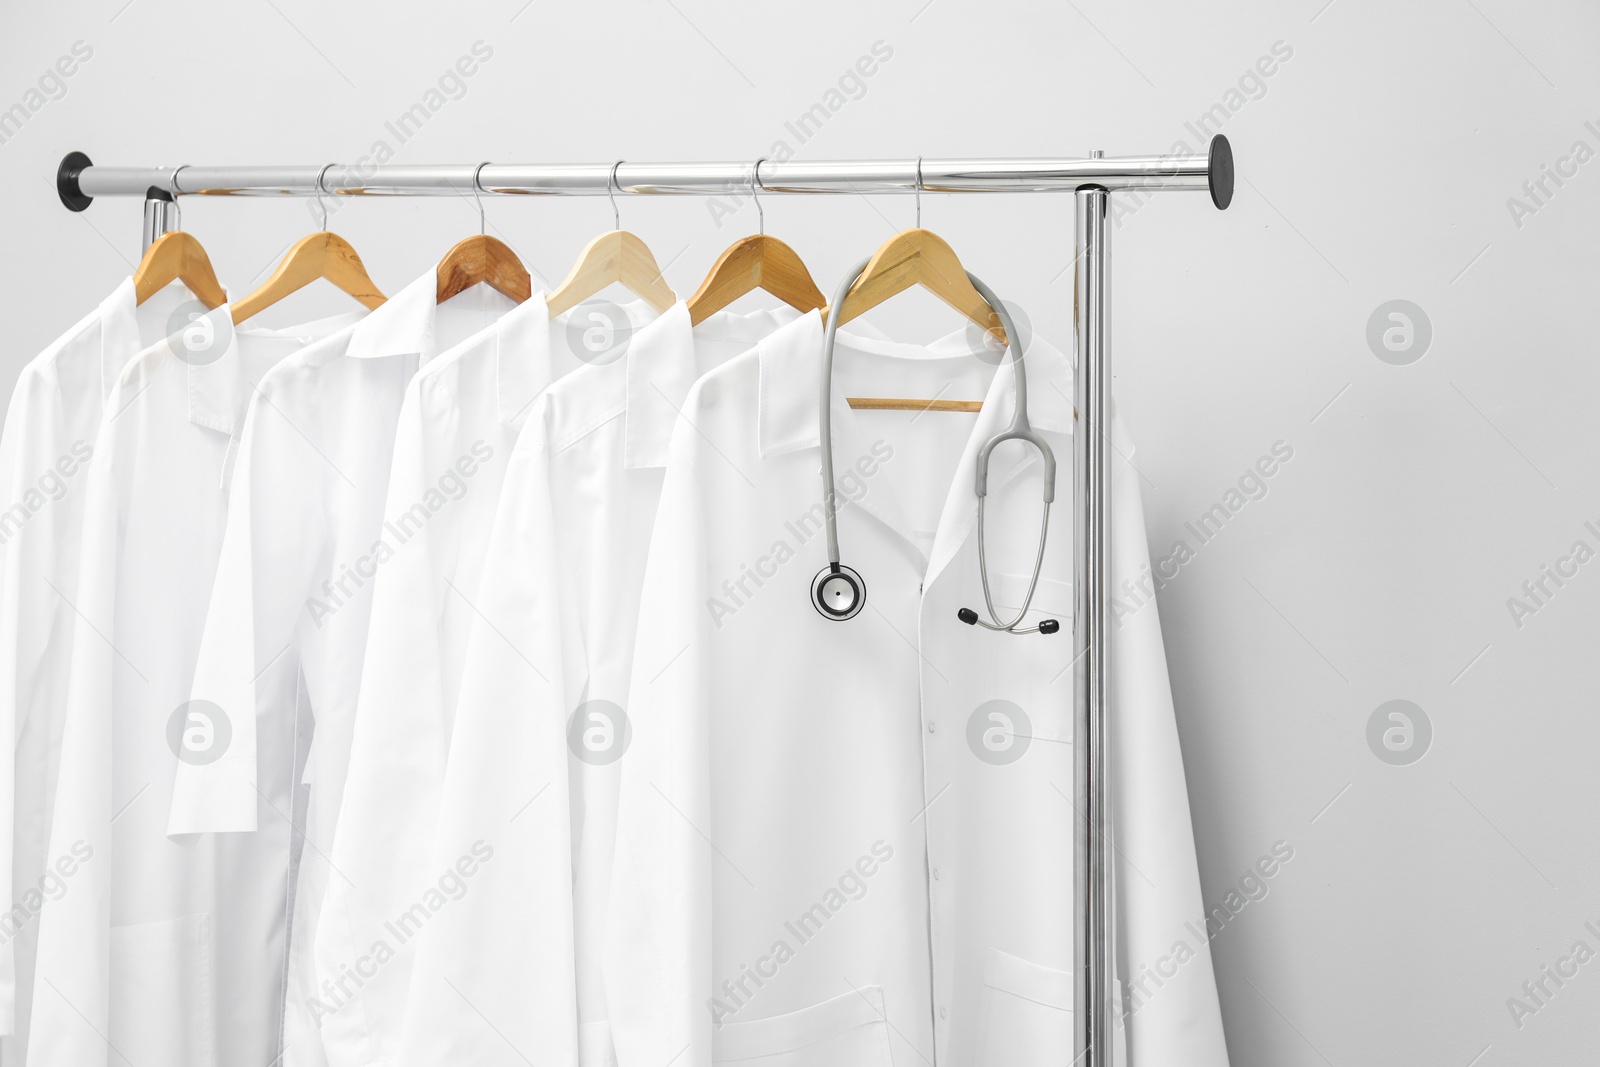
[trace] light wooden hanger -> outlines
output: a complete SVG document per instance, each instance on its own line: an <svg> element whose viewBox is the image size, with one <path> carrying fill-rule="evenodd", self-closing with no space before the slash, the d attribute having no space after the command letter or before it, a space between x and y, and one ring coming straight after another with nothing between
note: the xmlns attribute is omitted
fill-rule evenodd
<svg viewBox="0 0 1600 1067"><path fill-rule="evenodd" d="M207 309L214 309L226 301L226 294L217 278L208 256L198 240L186 231L172 231L156 239L147 250L133 275L137 305L141 305L157 292L173 281L180 281Z"/></svg>
<svg viewBox="0 0 1600 1067"><path fill-rule="evenodd" d="M271 277L254 291L233 305L233 323L237 325L318 279L325 280L352 296L370 310L381 306L387 299L370 277L354 248L343 238L326 230L326 210L324 206L323 229L298 241L285 256ZM327 170L326 166L318 177L318 198L320 203L322 191L322 176Z"/></svg>
<svg viewBox="0 0 1600 1067"><path fill-rule="evenodd" d="M788 244L764 233L764 216L759 199L759 159L752 169L751 191L761 220L760 233L738 240L721 255L687 305L692 325L698 325L708 317L756 289L760 289L802 312L819 310L826 315L826 299L800 258Z"/></svg>
<svg viewBox="0 0 1600 1067"><path fill-rule="evenodd" d="M620 228L620 218L613 189L620 162L612 167L608 190L618 228L597 237L586 246L566 278L547 298L549 315L553 318L565 312L614 283L619 283L645 300L658 312L664 312L676 302L676 296L666 283L652 253L640 238Z"/></svg>
<svg viewBox="0 0 1600 1067"><path fill-rule="evenodd" d="M836 311L840 324L846 323L918 283L978 325L1003 345L1006 336L995 311L972 285L957 256L947 242L930 231L916 227L893 236L880 247ZM854 409L976 412L982 409L982 401L850 397L847 402Z"/></svg>
<svg viewBox="0 0 1600 1067"><path fill-rule="evenodd" d="M439 262L437 269L436 303L442 303L478 283L484 283L519 304L532 296L532 284L529 272L513 251L503 241L487 235L479 175L484 164L480 164L473 174L473 191L480 216L480 234L464 239L451 248Z"/></svg>
<svg viewBox="0 0 1600 1067"><path fill-rule="evenodd" d="M921 228L921 158L917 165L916 202L916 226L893 237L880 246L836 310L841 326L918 283L978 325L1003 344L1006 336L995 311L972 285L963 266L947 242L930 231ZM852 409L975 412L982 410L982 401L936 400L912 398L848 397L847 402Z"/></svg>

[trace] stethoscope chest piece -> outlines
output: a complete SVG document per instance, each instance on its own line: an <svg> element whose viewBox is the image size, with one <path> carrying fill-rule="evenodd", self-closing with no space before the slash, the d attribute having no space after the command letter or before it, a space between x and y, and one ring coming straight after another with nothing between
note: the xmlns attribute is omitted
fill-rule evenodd
<svg viewBox="0 0 1600 1067"><path fill-rule="evenodd" d="M811 585L812 604L823 617L836 621L843 621L854 617L865 604L865 584L858 572L842 564L831 563L816 574Z"/></svg>

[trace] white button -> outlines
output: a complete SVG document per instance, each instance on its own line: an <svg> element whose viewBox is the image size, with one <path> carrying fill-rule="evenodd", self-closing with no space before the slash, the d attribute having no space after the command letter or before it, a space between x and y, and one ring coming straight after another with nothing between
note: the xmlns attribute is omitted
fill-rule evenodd
<svg viewBox="0 0 1600 1067"><path fill-rule="evenodd" d="M932 876L934 880L939 880L940 876L939 869L935 867L932 870Z"/></svg>
<svg viewBox="0 0 1600 1067"><path fill-rule="evenodd" d="M939 1015L941 1019L946 1019L948 1013L946 1008L942 1007L939 1010Z"/></svg>
<svg viewBox="0 0 1600 1067"><path fill-rule="evenodd" d="M930 721L927 725L927 731L931 734L936 732L936 727L934 722Z"/></svg>

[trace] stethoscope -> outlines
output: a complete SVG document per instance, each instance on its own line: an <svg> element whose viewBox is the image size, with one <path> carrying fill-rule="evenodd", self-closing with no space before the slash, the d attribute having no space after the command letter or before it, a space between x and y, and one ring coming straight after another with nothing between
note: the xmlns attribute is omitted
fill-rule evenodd
<svg viewBox="0 0 1600 1067"><path fill-rule="evenodd" d="M996 312L1006 335L1015 375L1015 411L1009 428L986 441L976 459L975 489L978 501L977 536L980 576L989 619L982 619L971 608L960 608L958 618L961 622L1011 634L1054 633L1060 629L1059 620L1046 619L1031 627L1019 628L1033 597L1041 574L1048 533L1049 508L1054 498L1056 467L1054 455L1046 441L1031 429L1027 413L1025 368L1017 331L1007 308L988 286L969 272L967 278ZM1010 622L1001 622L994 607L987 570L984 525L989 460L996 446L1008 440L1022 440L1037 446L1043 459L1043 518L1033 573L1020 610ZM832 300L824 337L819 412L819 440L821 451L828 564L812 579L811 597L814 606L823 617L838 622L856 617L866 602L866 586L858 572L840 562L831 424L832 368L839 309L870 261L862 260L841 284Z"/></svg>

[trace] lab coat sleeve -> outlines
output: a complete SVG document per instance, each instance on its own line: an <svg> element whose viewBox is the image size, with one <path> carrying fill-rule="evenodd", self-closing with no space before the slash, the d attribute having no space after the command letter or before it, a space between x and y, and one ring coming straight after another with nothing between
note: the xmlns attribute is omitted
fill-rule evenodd
<svg viewBox="0 0 1600 1067"><path fill-rule="evenodd" d="M403 915L430 886L429 865L448 742L439 635L440 598L448 595L430 525L422 522L378 573L374 584L371 623L354 725L350 763L331 854L333 867L344 877L331 879L316 933L316 959L319 977L336 982L378 943L391 938L384 924ZM409 941L355 991L352 999L322 1022L323 1041L330 1050L353 1055L332 1057L334 1063L393 1063L415 952ZM405 512L433 488L456 454L429 455L424 395L415 379L406 395L398 425L388 491L387 529L406 530L414 517Z"/></svg>
<svg viewBox="0 0 1600 1067"><path fill-rule="evenodd" d="M109 1001L112 854L113 723L111 715L116 671L135 669L119 659L114 644L119 514L115 470L115 421L102 422L85 486L84 536L70 674L62 732L60 768L48 855L71 866L66 892L42 905L30 1031L28 1064L107 1064L111 1053L104 1035L110 1032ZM120 411L124 402L120 385L108 400L107 413ZM121 798L123 804L137 801L136 796Z"/></svg>
<svg viewBox="0 0 1600 1067"><path fill-rule="evenodd" d="M35 515L22 495L40 491L32 482L55 457L41 457L39 443L56 438L51 431L55 409L53 392L40 369L30 365L21 374L9 406L0 440L0 572L0 735L6 750L0 761L0 881L18 901L27 887L14 884L13 853L17 846L16 829L21 810L17 802L16 739L25 727L28 680L20 665L36 663L47 653L42 644L54 632L49 613L39 614L39 595L46 555L53 541L49 531L36 528L49 515ZM15 937L6 937L0 947L0 1034L14 1034L18 1005ZM46 586L42 592L55 596Z"/></svg>
<svg viewBox="0 0 1600 1067"><path fill-rule="evenodd" d="M707 559L711 537L701 497L701 462L710 462L703 440L687 415L677 422L649 553L628 704L633 730L632 745L623 758L611 900L611 924L605 955L607 997L618 1060L622 1065L672 1063L681 1067L705 1067L712 1062L712 1025L706 999L712 987L711 961L712 863L708 727L711 702L712 635L707 605ZM689 413L700 407L701 387L696 386L685 405Z"/></svg>
<svg viewBox="0 0 1600 1067"><path fill-rule="evenodd" d="M257 719L273 723L295 710L276 706L270 672L298 669L297 630L318 610L310 586L322 539L321 488L326 477L339 477L311 442L305 419L291 399L273 388L270 374L252 398L234 471L226 528L192 688L191 709L216 718L214 744L226 733L226 750L208 762L184 759L178 762L167 834L254 831L258 825L258 807L268 806L258 789ZM267 818L287 818L289 813L269 812Z"/></svg>
<svg viewBox="0 0 1600 1067"><path fill-rule="evenodd" d="M1117 939L1124 964L1122 978L1132 981L1171 955L1180 940L1190 949L1177 973L1157 989L1133 987L1123 1029L1133 1065L1182 1063L1196 1067L1227 1067L1228 1059L1208 938L1185 775L1156 603L1152 598L1136 611L1121 616L1112 640L1111 787L1116 849ZM1115 424L1113 471L1113 589L1124 589L1123 581L1143 582L1150 569L1137 472L1128 460L1134 450L1119 422Z"/></svg>
<svg viewBox="0 0 1600 1067"><path fill-rule="evenodd" d="M565 610L559 601L547 455L542 445L529 450L521 443L543 431L543 404L532 412L510 463L480 588L457 709L428 880L414 901L432 910L422 930L407 1005L401 1064L409 1067L461 1062L492 1067L522 1067L527 1062L576 1067L578 1056L572 893L573 875L561 641ZM423 915L415 906L404 916Z"/></svg>

